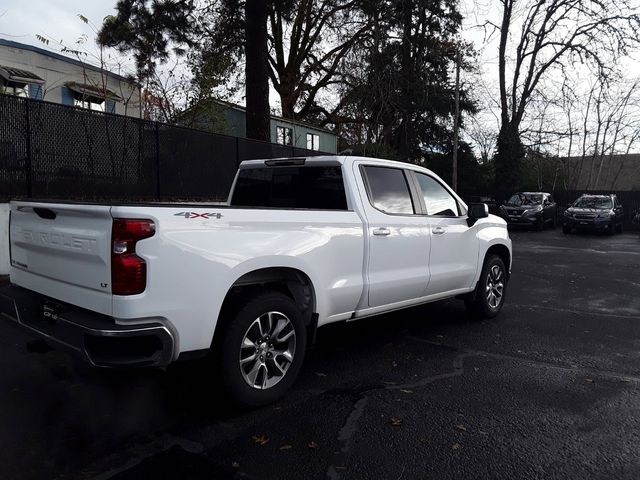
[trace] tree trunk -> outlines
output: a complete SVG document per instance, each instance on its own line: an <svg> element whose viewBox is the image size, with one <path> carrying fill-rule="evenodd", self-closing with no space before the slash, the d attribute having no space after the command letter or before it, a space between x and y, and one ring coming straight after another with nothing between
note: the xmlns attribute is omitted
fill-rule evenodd
<svg viewBox="0 0 640 480"><path fill-rule="evenodd" d="M397 137L397 148L403 161L409 161L409 140L411 136L411 123L410 106L411 102L410 83L412 79L411 37L412 29L413 0L404 0L402 3L402 23L403 27L402 40L401 66L402 76L400 87L402 93L401 120L398 130Z"/></svg>
<svg viewBox="0 0 640 480"><path fill-rule="evenodd" d="M268 54L267 43L267 0L252 0L246 2L245 15L246 92L246 137L270 142L269 76Z"/></svg>
<svg viewBox="0 0 640 480"><path fill-rule="evenodd" d="M506 196L518 190L521 186L521 168L524 157L524 148L521 142L518 125L510 122L501 126L497 141L497 151L495 157L495 170L496 192L502 201Z"/></svg>
<svg viewBox="0 0 640 480"><path fill-rule="evenodd" d="M280 91L279 91L281 102L281 113L282 117L291 120L295 120L295 106L297 102L297 99L294 93L295 86L293 84L285 85L283 80L281 80Z"/></svg>

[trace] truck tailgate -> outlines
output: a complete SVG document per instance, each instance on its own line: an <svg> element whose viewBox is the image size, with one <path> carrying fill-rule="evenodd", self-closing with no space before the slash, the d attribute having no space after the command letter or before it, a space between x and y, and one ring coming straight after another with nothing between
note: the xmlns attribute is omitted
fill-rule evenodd
<svg viewBox="0 0 640 480"><path fill-rule="evenodd" d="M110 206L104 205L62 204L19 201L11 204L10 238L11 258L11 282L15 284L53 298L101 313L110 315L112 310L110 251L112 222Z"/></svg>

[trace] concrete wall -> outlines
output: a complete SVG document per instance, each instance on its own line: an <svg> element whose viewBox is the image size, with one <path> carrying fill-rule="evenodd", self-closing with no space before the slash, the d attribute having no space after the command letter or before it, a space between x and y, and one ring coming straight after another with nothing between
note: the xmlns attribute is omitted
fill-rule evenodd
<svg viewBox="0 0 640 480"><path fill-rule="evenodd" d="M0 43L0 65L26 70L41 77L45 82L42 87L44 100L56 103L63 103L62 97L64 84L68 82L75 82L90 85L101 88L105 87L118 95L123 100L117 100L115 104L115 113L139 118L141 114L140 88L129 82L124 77L100 69L92 65L84 64L75 59L29 45L24 45L14 42L3 40Z"/></svg>
<svg viewBox="0 0 640 480"><path fill-rule="evenodd" d="M5 203L0 203L0 275L5 275L9 274L9 239L8 235L9 223L9 204Z"/></svg>

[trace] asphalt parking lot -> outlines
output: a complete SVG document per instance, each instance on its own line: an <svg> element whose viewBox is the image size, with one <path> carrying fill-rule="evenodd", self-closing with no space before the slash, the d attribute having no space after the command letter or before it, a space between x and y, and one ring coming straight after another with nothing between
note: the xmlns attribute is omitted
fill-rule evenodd
<svg viewBox="0 0 640 480"><path fill-rule="evenodd" d="M12 328L0 324L0 479L214 479L237 478L264 479L425 479L482 478L529 479L640 478L640 236L637 231L612 237L596 235L563 235L558 229L541 232L513 232L514 266L506 306L497 320L477 321L467 315L461 302L447 301L349 324L320 329L317 347L310 351L299 380L290 395L274 405L251 411L240 410L226 403L204 363L181 363L165 371L91 372L76 368L70 358L60 352L28 353L27 338Z"/></svg>

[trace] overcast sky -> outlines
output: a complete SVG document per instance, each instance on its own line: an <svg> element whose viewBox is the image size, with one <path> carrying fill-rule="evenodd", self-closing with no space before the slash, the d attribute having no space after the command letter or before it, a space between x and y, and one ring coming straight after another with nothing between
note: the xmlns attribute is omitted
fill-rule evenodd
<svg viewBox="0 0 640 480"><path fill-rule="evenodd" d="M29 44L40 45L36 37L36 33L45 36L72 44L82 35L91 33L91 29L78 18L78 14L82 14L95 24L99 25L104 17L115 12L115 1L105 0L83 0L79 1L59 0L31 0L27 3L23 0L3 0L0 6L0 33L2 37Z"/></svg>

